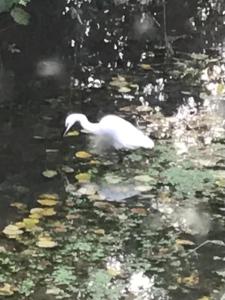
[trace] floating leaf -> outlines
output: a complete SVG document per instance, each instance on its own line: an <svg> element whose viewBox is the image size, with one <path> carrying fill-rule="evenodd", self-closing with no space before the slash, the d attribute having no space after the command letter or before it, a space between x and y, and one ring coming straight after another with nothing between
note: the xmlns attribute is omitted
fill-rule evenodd
<svg viewBox="0 0 225 300"><path fill-rule="evenodd" d="M37 202L44 206L54 206L59 202L56 200L47 198L45 199L38 199Z"/></svg>
<svg viewBox="0 0 225 300"><path fill-rule="evenodd" d="M143 185L137 185L139 186L135 186L135 190L141 192L147 192L151 190L153 188L151 186Z"/></svg>
<svg viewBox="0 0 225 300"><path fill-rule="evenodd" d="M79 132L75 130L67 132L65 136L67 137L78 136L79 134Z"/></svg>
<svg viewBox="0 0 225 300"><path fill-rule="evenodd" d="M22 222L24 223L25 228L29 230L34 228L39 222L39 219L25 218L24 218Z"/></svg>
<svg viewBox="0 0 225 300"><path fill-rule="evenodd" d="M177 239L176 242L177 245L190 245L190 246L194 245L194 242L193 242L189 240Z"/></svg>
<svg viewBox="0 0 225 300"><path fill-rule="evenodd" d="M109 84L112 86L118 87L121 88L119 87L124 87L128 85L128 83L124 77L120 76L116 77L113 77L112 80Z"/></svg>
<svg viewBox="0 0 225 300"><path fill-rule="evenodd" d="M138 175L134 177L135 180L143 182L149 182L153 180L153 178L148 175Z"/></svg>
<svg viewBox="0 0 225 300"><path fill-rule="evenodd" d="M85 159L86 158L90 158L92 155L90 153L83 151L77 151L79 152L75 153L75 155L77 158L81 158Z"/></svg>
<svg viewBox="0 0 225 300"><path fill-rule="evenodd" d="M138 66L144 70L151 70L152 68L150 64L138 64L140 65Z"/></svg>
<svg viewBox="0 0 225 300"><path fill-rule="evenodd" d="M122 178L117 175L111 173L107 173L105 176L105 180L109 183L114 184L116 184L122 181Z"/></svg>
<svg viewBox="0 0 225 300"><path fill-rule="evenodd" d="M30 211L31 214L40 214L41 215L42 214L44 209L42 208L36 207L38 208L32 208Z"/></svg>
<svg viewBox="0 0 225 300"><path fill-rule="evenodd" d="M61 170L66 173L69 174L74 173L74 169L71 167L65 165L63 166L62 166Z"/></svg>
<svg viewBox="0 0 225 300"><path fill-rule="evenodd" d="M93 184L89 183L82 186L82 187L78 189L77 193L79 193L81 195L94 195L97 191L97 186Z"/></svg>
<svg viewBox="0 0 225 300"><path fill-rule="evenodd" d="M63 292L62 291L60 288L56 287L50 287L52 288L48 288L46 291L46 294L53 295L58 295Z"/></svg>
<svg viewBox="0 0 225 300"><path fill-rule="evenodd" d="M23 203L19 202L14 202L10 204L10 206L15 207L20 210L25 211L27 209L27 205Z"/></svg>
<svg viewBox="0 0 225 300"><path fill-rule="evenodd" d="M80 173L76 175L75 178L81 183L89 182L91 178L91 175L88 173Z"/></svg>
<svg viewBox="0 0 225 300"><path fill-rule="evenodd" d="M125 87L120 87L118 91L121 93L127 93L131 91L132 90L128 87L124 86Z"/></svg>
<svg viewBox="0 0 225 300"><path fill-rule="evenodd" d="M32 214L31 215L30 213L29 218L34 219L39 219L43 217L43 215L42 214L34 213Z"/></svg>
<svg viewBox="0 0 225 300"><path fill-rule="evenodd" d="M50 237L48 236L44 237L39 237L39 239L37 243L36 244L38 247L43 248L53 248L57 246L57 242L56 241L52 241L54 240Z"/></svg>
<svg viewBox="0 0 225 300"><path fill-rule="evenodd" d="M45 210L44 208L42 215L45 216L52 216L56 214L56 210L55 212L54 208L46 208Z"/></svg>
<svg viewBox="0 0 225 300"><path fill-rule="evenodd" d="M0 295L3 296L10 296L14 294L14 290L13 286L7 283L4 283L3 286L0 287Z"/></svg>
<svg viewBox="0 0 225 300"><path fill-rule="evenodd" d="M100 164L100 161L96 160L90 160L90 162L88 163L95 165L96 164Z"/></svg>
<svg viewBox="0 0 225 300"><path fill-rule="evenodd" d="M23 230L19 229L16 225L9 224L11 225L6 226L3 231L3 233L9 237L10 238L16 238L20 235L23 234Z"/></svg>
<svg viewBox="0 0 225 300"><path fill-rule="evenodd" d="M140 208L142 207L138 208L133 208L131 209L132 213L145 216L147 215L147 212L145 208Z"/></svg>
<svg viewBox="0 0 225 300"><path fill-rule="evenodd" d="M177 282L180 284L184 284L184 285L192 287L193 286L198 284L199 282L199 276L196 274L194 273L189 276L185 277L179 277L177 278Z"/></svg>
<svg viewBox="0 0 225 300"><path fill-rule="evenodd" d="M10 13L15 22L21 25L28 25L29 23L30 16L29 13L28 13L22 8L18 6L15 6L11 11Z"/></svg>
<svg viewBox="0 0 225 300"><path fill-rule="evenodd" d="M95 229L94 232L95 234L100 235L105 235L105 230L100 228L99 229Z"/></svg>
<svg viewBox="0 0 225 300"><path fill-rule="evenodd" d="M57 176L58 172L57 174L57 171L53 170L50 170L48 169L44 171L43 170L42 175L47 178L52 178L56 176Z"/></svg>
<svg viewBox="0 0 225 300"><path fill-rule="evenodd" d="M59 196L58 195L54 193L53 194L47 193L45 193L38 196L39 199L41 199L57 200L59 199Z"/></svg>

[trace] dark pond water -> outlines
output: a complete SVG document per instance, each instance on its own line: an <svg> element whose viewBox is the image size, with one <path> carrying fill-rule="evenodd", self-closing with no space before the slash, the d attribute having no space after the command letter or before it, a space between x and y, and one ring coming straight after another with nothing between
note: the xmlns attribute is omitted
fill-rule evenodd
<svg viewBox="0 0 225 300"><path fill-rule="evenodd" d="M64 58L52 56L37 59L32 76L25 74L26 82L16 79L15 85L4 84L2 90L7 99L1 104L0 121L1 144L0 149L0 189L1 193L0 210L0 226L1 230L0 247L0 299L103 299L224 299L224 283L225 211L224 198L225 194L224 123L225 106L224 97L224 64L218 56L213 59L207 55L178 52L170 59L166 59L162 49L137 62L131 60L132 66L107 67L103 64L93 67L95 58L86 61L78 68L74 62L66 63ZM78 127L70 135L63 137L64 121L67 114L72 111L85 113L91 121L97 121L106 114L111 113L121 116L135 124L152 137L156 144L154 150L118 151L111 150L105 153L100 153L93 140ZM12 92L6 95L10 87Z"/></svg>

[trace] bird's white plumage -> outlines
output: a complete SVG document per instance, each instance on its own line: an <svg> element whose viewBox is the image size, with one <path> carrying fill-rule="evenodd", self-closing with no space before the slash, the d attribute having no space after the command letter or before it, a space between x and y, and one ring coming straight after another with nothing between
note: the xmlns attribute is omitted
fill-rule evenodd
<svg viewBox="0 0 225 300"><path fill-rule="evenodd" d="M69 115L66 119L65 122L66 129L65 133L67 133L72 126L78 121L82 127L90 133L98 136L102 139L105 139L106 143L112 146L117 149L136 149L141 147L150 149L154 147L154 142L147 136L141 131L129 122L115 115L108 115L104 117L97 123L92 123L88 121L87 117L83 114L74 113Z"/></svg>

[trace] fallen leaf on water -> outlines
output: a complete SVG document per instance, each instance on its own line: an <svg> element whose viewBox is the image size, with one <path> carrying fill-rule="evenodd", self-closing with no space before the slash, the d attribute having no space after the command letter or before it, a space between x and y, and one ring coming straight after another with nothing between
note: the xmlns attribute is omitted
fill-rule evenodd
<svg viewBox="0 0 225 300"><path fill-rule="evenodd" d="M120 87L118 91L121 93L127 93L131 91L131 89L129 87L123 86L121 87Z"/></svg>
<svg viewBox="0 0 225 300"><path fill-rule="evenodd" d="M53 193L52 194L48 193L43 193L45 194L41 194L37 197L40 199L45 199L58 200L59 198L59 196L57 194Z"/></svg>
<svg viewBox="0 0 225 300"><path fill-rule="evenodd" d="M153 180L153 178L152 178L148 175L138 175L134 177L135 180L143 182L149 182Z"/></svg>
<svg viewBox="0 0 225 300"><path fill-rule="evenodd" d="M14 290L13 286L7 283L5 283L1 286L0 287L0 295L3 296L10 296L14 294Z"/></svg>
<svg viewBox="0 0 225 300"><path fill-rule="evenodd" d="M83 151L79 151L75 153L75 155L77 158L81 158L85 159L86 158L90 158L92 155L90 153Z"/></svg>
<svg viewBox="0 0 225 300"><path fill-rule="evenodd" d="M116 184L122 181L122 178L117 175L111 173L107 173L105 176L105 180L109 183L112 184Z"/></svg>
<svg viewBox="0 0 225 300"><path fill-rule="evenodd" d="M56 214L56 210L55 212L54 208L45 208L43 211L42 215L45 216L52 216Z"/></svg>
<svg viewBox="0 0 225 300"><path fill-rule="evenodd" d="M150 64L138 64L140 65L138 66L144 70L151 70L152 68Z"/></svg>
<svg viewBox="0 0 225 300"><path fill-rule="evenodd" d="M90 162L88 163L95 165L96 164L100 164L100 161L96 160L90 160Z"/></svg>
<svg viewBox="0 0 225 300"><path fill-rule="evenodd" d="M147 214L147 212L145 208L132 208L131 211L133 213L140 215L146 216Z"/></svg>
<svg viewBox="0 0 225 300"><path fill-rule="evenodd" d="M37 202L44 206L54 206L59 202L56 200L47 198L45 199L38 199Z"/></svg>
<svg viewBox="0 0 225 300"><path fill-rule="evenodd" d="M151 190L153 188L151 186L143 185L137 185L139 186L135 186L135 190L139 191L140 192L147 192Z"/></svg>
<svg viewBox="0 0 225 300"><path fill-rule="evenodd" d="M25 218L22 220L22 224L23 223L25 228L29 230L34 228L39 222L39 219Z"/></svg>
<svg viewBox="0 0 225 300"><path fill-rule="evenodd" d="M207 296L202 296L204 297L197 298L197 300L211 300L213 299ZM222 300L222 298L220 299Z"/></svg>
<svg viewBox="0 0 225 300"><path fill-rule="evenodd" d="M66 217L67 220L74 220L82 218L81 217L81 215L77 213L72 214L71 212L71 214L67 214Z"/></svg>
<svg viewBox="0 0 225 300"><path fill-rule="evenodd" d="M11 207L15 207L20 210L25 211L27 209L27 205L23 203L19 202L14 202L10 204Z"/></svg>
<svg viewBox="0 0 225 300"><path fill-rule="evenodd" d="M105 235L105 230L100 228L99 229L95 229L94 232L95 234L100 235Z"/></svg>
<svg viewBox="0 0 225 300"><path fill-rule="evenodd" d="M93 184L89 183L87 183L77 190L77 193L81 195L94 195L97 191L97 186Z"/></svg>
<svg viewBox="0 0 225 300"><path fill-rule="evenodd" d="M53 295L58 295L63 292L64 292L64 291L57 287L52 287L50 288L49 288L46 290L46 294Z"/></svg>
<svg viewBox="0 0 225 300"><path fill-rule="evenodd" d="M71 131L70 131L64 136L68 137L77 136L79 135L79 132L75 130Z"/></svg>
<svg viewBox="0 0 225 300"><path fill-rule="evenodd" d="M66 165L63 165L61 168L62 171L68 174L70 174L74 172L74 169L73 168Z"/></svg>
<svg viewBox="0 0 225 300"><path fill-rule="evenodd" d="M36 245L41 248L53 248L57 246L57 242L52 239L51 237L47 236L42 236L41 238L40 236L36 244Z"/></svg>
<svg viewBox="0 0 225 300"><path fill-rule="evenodd" d="M81 183L89 182L91 178L91 175L88 173L80 173L76 175L75 174L75 178Z"/></svg>
<svg viewBox="0 0 225 300"><path fill-rule="evenodd" d="M33 213L29 215L29 218L34 219L40 219L44 216L42 214L34 213Z"/></svg>
<svg viewBox="0 0 225 300"><path fill-rule="evenodd" d="M11 225L6 226L3 231L4 234L6 235L10 238L15 238L22 234L23 234L23 230L19 229L16 225L9 224Z"/></svg>
<svg viewBox="0 0 225 300"><path fill-rule="evenodd" d="M47 178L52 178L56 176L57 176L58 172L57 174L57 171L53 170L50 170L48 169L44 171L43 170L42 175Z"/></svg>
<svg viewBox="0 0 225 300"><path fill-rule="evenodd" d="M194 242L193 242L189 240L177 239L176 242L177 245L190 245L190 246L194 245Z"/></svg>
<svg viewBox="0 0 225 300"><path fill-rule="evenodd" d="M198 284L199 282L199 276L196 274L194 273L189 276L185 277L179 277L177 278L177 282L180 284L184 284L184 285L192 287L193 286Z"/></svg>
<svg viewBox="0 0 225 300"><path fill-rule="evenodd" d="M35 208L32 208L30 211L31 214L42 214L42 213L44 209L39 207Z"/></svg>
<svg viewBox="0 0 225 300"><path fill-rule="evenodd" d="M109 212L115 212L117 210L116 207L107 202L97 201L98 202L94 202L93 205L95 207L103 210Z"/></svg>

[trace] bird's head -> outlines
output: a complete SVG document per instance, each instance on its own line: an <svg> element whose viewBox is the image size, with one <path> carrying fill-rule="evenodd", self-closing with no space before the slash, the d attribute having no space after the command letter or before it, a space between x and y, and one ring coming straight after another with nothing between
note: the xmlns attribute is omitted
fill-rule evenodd
<svg viewBox="0 0 225 300"><path fill-rule="evenodd" d="M67 133L75 123L77 120L76 114L71 114L67 116L65 122L65 128L66 128L64 133L64 137Z"/></svg>

